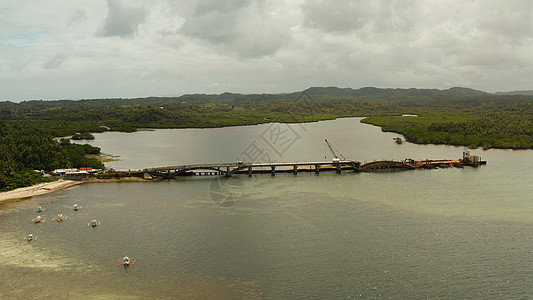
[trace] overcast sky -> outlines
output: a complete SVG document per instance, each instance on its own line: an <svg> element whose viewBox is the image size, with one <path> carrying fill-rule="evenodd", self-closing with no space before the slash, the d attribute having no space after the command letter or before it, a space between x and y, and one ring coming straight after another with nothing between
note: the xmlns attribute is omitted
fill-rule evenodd
<svg viewBox="0 0 533 300"><path fill-rule="evenodd" d="M189 93L278 93L299 91L312 86L428 88L470 87L490 92L533 89L533 0L370 0L361 1L317 0L302 1L264 0L46 0L18 1L0 0L0 100L69 99L162 96L177 96Z"/></svg>

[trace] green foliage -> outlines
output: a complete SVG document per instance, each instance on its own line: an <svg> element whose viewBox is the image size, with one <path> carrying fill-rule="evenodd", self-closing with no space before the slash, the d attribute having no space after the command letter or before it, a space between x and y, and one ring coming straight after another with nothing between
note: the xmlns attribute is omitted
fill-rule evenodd
<svg viewBox="0 0 533 300"><path fill-rule="evenodd" d="M418 111L419 117L373 117L364 119L363 122L381 126L383 131L390 131L403 134L408 142L423 144L446 144L467 146L473 148L481 147L484 149L495 148L518 149L533 149L533 102L525 103L511 103L506 105L490 106L480 106L477 111L466 112L453 107L430 112Z"/></svg>
<svg viewBox="0 0 533 300"><path fill-rule="evenodd" d="M69 157L70 165L77 168L82 167L91 167L99 169L104 169L104 164L98 160L94 158L89 158L85 156L88 154L100 154L100 148L92 146L88 144L80 145L82 144L70 144L63 147Z"/></svg>
<svg viewBox="0 0 533 300"><path fill-rule="evenodd" d="M91 140L96 138L90 133L86 132L82 133L77 133L72 136L72 139L75 140Z"/></svg>
<svg viewBox="0 0 533 300"><path fill-rule="evenodd" d="M13 172L8 178L0 174L0 191L7 191L18 188L23 187L34 185L43 182L52 181L57 179L48 178L44 178L40 173L31 170L26 169L19 172Z"/></svg>
<svg viewBox="0 0 533 300"><path fill-rule="evenodd" d="M101 149L87 145L71 144L69 139L62 139L58 142L54 140L52 135L46 129L33 122L14 122L0 121L0 190L6 190L29 185L44 181L43 175L32 170L38 170L51 171L58 168L64 168L90 166L97 168L104 168L103 164L99 161L93 158L86 158L85 155L90 154L99 154Z"/></svg>

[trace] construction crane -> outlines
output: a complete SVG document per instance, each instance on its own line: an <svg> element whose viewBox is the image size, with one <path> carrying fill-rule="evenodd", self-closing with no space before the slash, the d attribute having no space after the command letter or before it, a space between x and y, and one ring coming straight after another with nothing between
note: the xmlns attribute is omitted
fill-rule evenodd
<svg viewBox="0 0 533 300"><path fill-rule="evenodd" d="M337 161L341 160L339 158L340 155L340 158L342 158L342 160L346 160L344 156L340 153L338 153L339 155L337 155L337 154L334 150L330 143L329 143L326 138L325 141L330 150L334 157L333 161Z"/></svg>

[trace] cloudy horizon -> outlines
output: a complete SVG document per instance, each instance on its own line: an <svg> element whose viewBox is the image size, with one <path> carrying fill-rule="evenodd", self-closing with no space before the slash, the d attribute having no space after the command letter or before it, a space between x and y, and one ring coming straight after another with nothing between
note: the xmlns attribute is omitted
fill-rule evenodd
<svg viewBox="0 0 533 300"><path fill-rule="evenodd" d="M451 1L397 0L353 1L313 0L309 1L257 0L133 0L129 1L115 0L37 0L0 3L0 101L74 99L163 96L177 96L193 93L282 93L299 91L314 86L405 88L432 88L445 89L458 86L493 92L532 89L533 69L533 2L522 0L499 1L493 0Z"/></svg>

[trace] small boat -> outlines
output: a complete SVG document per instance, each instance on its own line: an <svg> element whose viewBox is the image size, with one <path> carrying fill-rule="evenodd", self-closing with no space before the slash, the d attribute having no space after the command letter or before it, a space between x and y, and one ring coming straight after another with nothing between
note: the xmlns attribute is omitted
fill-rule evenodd
<svg viewBox="0 0 533 300"><path fill-rule="evenodd" d="M66 221L68 218L68 216L63 216L62 214L58 214L58 216L53 218L53 220L57 221L58 222Z"/></svg>
<svg viewBox="0 0 533 300"><path fill-rule="evenodd" d="M117 259L117 266L121 265L121 264L126 268L131 265L135 265L136 261L136 259L128 258L130 257L126 256L125 257L121 259Z"/></svg>
<svg viewBox="0 0 533 300"><path fill-rule="evenodd" d="M30 242L37 239L37 238L33 236L34 235L30 233L30 234L27 235L24 239L29 242Z"/></svg>
<svg viewBox="0 0 533 300"><path fill-rule="evenodd" d="M77 204L75 204L74 203L73 208L74 211L78 211L82 209L82 207Z"/></svg>
<svg viewBox="0 0 533 300"><path fill-rule="evenodd" d="M38 224L36 223L41 223L45 221L45 218L40 217L42 216L38 216L30 222L34 223Z"/></svg>
<svg viewBox="0 0 533 300"><path fill-rule="evenodd" d="M92 226L94 228L101 225L101 224L99 221L98 223L96 219L92 219L90 223L88 223L88 226Z"/></svg>
<svg viewBox="0 0 533 300"><path fill-rule="evenodd" d="M45 208L39 207L37 208L33 211L40 213L40 212L44 212L45 210Z"/></svg>

